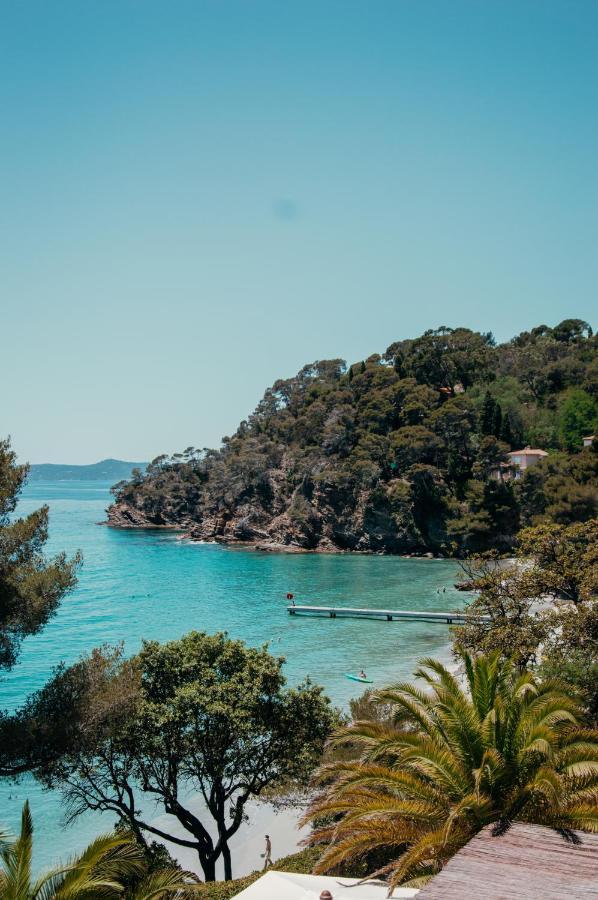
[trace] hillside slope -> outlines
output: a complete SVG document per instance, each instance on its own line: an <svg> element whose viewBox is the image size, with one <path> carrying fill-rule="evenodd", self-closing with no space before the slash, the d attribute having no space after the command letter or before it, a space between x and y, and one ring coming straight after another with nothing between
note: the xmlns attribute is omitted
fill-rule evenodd
<svg viewBox="0 0 598 900"><path fill-rule="evenodd" d="M295 377L278 381L269 388L253 413L217 451L189 448L183 453L155 458L144 474L114 486L115 502L108 512L108 524L119 527L171 526L185 529L194 538L282 549L446 554L491 548L507 551L522 524L548 517L560 521L583 520L598 512L598 455L593 447L582 450L582 438L598 421L598 344L587 323L569 319L554 328L541 326L496 347L491 335L444 327L415 339L392 343L385 352L347 367L342 360L319 361L304 367ZM511 450L529 444L552 452L521 480L504 482L492 477Z"/></svg>

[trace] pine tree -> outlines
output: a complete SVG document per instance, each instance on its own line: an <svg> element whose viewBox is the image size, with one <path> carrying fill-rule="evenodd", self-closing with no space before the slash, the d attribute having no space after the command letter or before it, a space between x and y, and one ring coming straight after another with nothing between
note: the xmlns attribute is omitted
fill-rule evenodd
<svg viewBox="0 0 598 900"><path fill-rule="evenodd" d="M366 366L365 361L362 361L360 368L360 373L362 374L366 372Z"/></svg>
<svg viewBox="0 0 598 900"><path fill-rule="evenodd" d="M353 379L353 366L350 366L348 372L348 377L350 383Z"/></svg>
<svg viewBox="0 0 598 900"><path fill-rule="evenodd" d="M494 434L494 417L497 404L489 391L486 391L483 406L481 420L481 430L483 435L490 435Z"/></svg>
<svg viewBox="0 0 598 900"><path fill-rule="evenodd" d="M497 401L496 403L493 416L493 423L491 432L494 436L498 438L501 433L502 424L503 420L502 410L500 405Z"/></svg>
<svg viewBox="0 0 598 900"><path fill-rule="evenodd" d="M0 671L12 668L16 663L22 642L27 637L39 633L55 613L62 598L75 584L77 567L80 561L79 554L69 561L63 553L51 558L43 557L43 549L48 533L48 507L44 506L20 518L14 515L20 493L29 471L29 466L16 464L16 455L11 449L9 439L0 440Z"/></svg>
<svg viewBox="0 0 598 900"><path fill-rule="evenodd" d="M504 416L502 423L499 434L500 440L512 447L513 443L513 431L511 425L509 413Z"/></svg>

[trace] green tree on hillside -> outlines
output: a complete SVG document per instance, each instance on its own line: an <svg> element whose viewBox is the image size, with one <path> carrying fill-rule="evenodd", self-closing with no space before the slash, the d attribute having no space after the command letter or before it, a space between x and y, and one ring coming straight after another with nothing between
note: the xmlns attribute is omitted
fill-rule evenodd
<svg viewBox="0 0 598 900"><path fill-rule="evenodd" d="M564 526L548 523L521 531L517 553L521 560L507 565L491 557L473 557L463 564L468 580L479 592L468 606L469 622L454 630L456 647L461 650L499 651L503 657L513 658L522 670L531 665L538 666L548 674L564 673L571 684L579 690L580 699L594 720L598 721L598 603L598 518L587 522ZM490 625L480 622L480 614L490 618Z"/></svg>
<svg viewBox="0 0 598 900"><path fill-rule="evenodd" d="M598 402L587 393L580 389L569 391L562 406L560 414L560 423L561 435L564 446L570 451L579 450L583 445L583 437L592 433L598 425Z"/></svg>
<svg viewBox="0 0 598 900"><path fill-rule="evenodd" d="M496 436L494 428L494 420L497 404L495 400L492 396L489 391L486 391L484 398L480 423L482 435L494 435Z"/></svg>
<svg viewBox="0 0 598 900"><path fill-rule="evenodd" d="M576 522L584 522L598 516L598 448L590 447L571 455L562 452L551 454L527 471L525 475L516 485L524 525L528 525L546 521L567 525Z"/></svg>

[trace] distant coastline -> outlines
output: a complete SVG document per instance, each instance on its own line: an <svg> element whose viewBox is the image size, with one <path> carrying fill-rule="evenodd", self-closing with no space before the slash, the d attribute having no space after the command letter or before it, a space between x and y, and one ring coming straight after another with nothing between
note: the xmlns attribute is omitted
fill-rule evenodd
<svg viewBox="0 0 598 900"><path fill-rule="evenodd" d="M115 483L121 480L130 480L133 469L139 469L143 474L147 466L147 462L132 462L109 458L95 463L86 465L66 464L31 464L28 478L29 482L50 481L111 481Z"/></svg>

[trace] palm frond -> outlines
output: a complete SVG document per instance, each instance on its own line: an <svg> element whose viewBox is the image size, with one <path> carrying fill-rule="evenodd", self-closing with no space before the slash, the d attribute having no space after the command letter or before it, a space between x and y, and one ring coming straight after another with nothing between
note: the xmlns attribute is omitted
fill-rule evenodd
<svg viewBox="0 0 598 900"><path fill-rule="evenodd" d="M180 900L193 897L202 886L185 879L186 873L176 869L164 869L151 874L142 881L132 895L130 900L154 900L167 896L172 896Z"/></svg>
<svg viewBox="0 0 598 900"><path fill-rule="evenodd" d="M321 767L314 781L322 790L304 816L304 823L318 821L309 843L328 843L316 870L324 872L350 859L383 859L375 873L388 875L391 886L407 883L421 884L486 823L493 823L498 831L505 831L517 819L547 825L569 835L577 828L598 832L598 732L582 727L583 716L577 704L558 682L540 682L533 673L522 673L495 653L484 656L462 655L468 693L441 662L424 658L415 674L426 682L426 689L399 682L377 693L374 698L392 712L387 722L358 722L339 732L339 740L352 742L362 750L360 760L336 761Z"/></svg>

